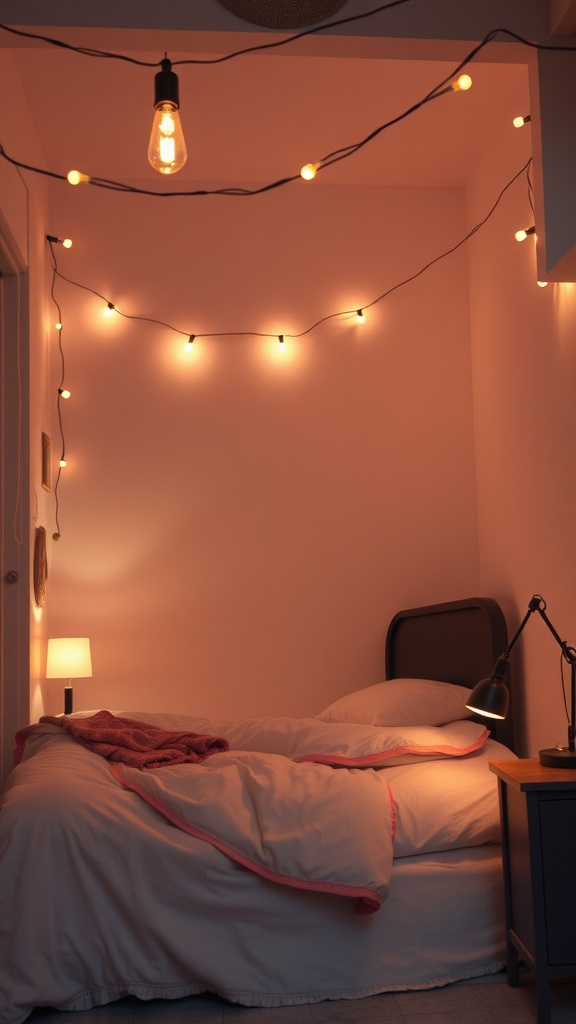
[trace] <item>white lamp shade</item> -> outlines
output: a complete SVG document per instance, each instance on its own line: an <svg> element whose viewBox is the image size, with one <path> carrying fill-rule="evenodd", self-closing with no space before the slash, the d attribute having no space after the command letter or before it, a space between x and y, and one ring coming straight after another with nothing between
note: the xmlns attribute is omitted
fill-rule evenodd
<svg viewBox="0 0 576 1024"><path fill-rule="evenodd" d="M90 646L90 638L53 638L48 640L46 678L75 678L92 676L92 670Z"/></svg>

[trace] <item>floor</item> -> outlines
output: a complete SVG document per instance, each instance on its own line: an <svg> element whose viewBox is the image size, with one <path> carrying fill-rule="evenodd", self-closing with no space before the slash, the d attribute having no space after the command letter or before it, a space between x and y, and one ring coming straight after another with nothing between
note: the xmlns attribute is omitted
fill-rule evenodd
<svg viewBox="0 0 576 1024"><path fill-rule="evenodd" d="M519 987L515 989L508 987L504 973L429 991L386 994L353 1001L325 1002L302 1006L275 1008L249 1008L229 1004L215 996L201 995L168 1002L157 1000L143 1002L131 997L92 1011L67 1014L45 1009L35 1011L28 1019L27 1024L344 1024L362 1024L370 1022L385 1022L389 1024L536 1024L535 991L530 975L523 976ZM576 983L557 983L552 986L552 1024L576 1024Z"/></svg>

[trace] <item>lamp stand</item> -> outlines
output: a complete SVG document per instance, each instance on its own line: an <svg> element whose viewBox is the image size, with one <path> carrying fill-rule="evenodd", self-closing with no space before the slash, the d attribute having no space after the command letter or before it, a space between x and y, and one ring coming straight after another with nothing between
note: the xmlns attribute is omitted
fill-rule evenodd
<svg viewBox="0 0 576 1024"><path fill-rule="evenodd" d="M563 651L563 657L571 663L571 706L568 730L568 746L544 749L539 752L539 762L544 766L560 768L576 769L576 754L575 729L576 717L575 713L576 705L576 653L573 648L561 644Z"/></svg>
<svg viewBox="0 0 576 1024"><path fill-rule="evenodd" d="M558 747L544 749L539 751L539 761L541 765L560 769L576 769L576 751L565 748Z"/></svg>
<svg viewBox="0 0 576 1024"><path fill-rule="evenodd" d="M69 679L67 684L64 688L64 714L67 715L72 714L73 710L73 689L71 684L71 680Z"/></svg>

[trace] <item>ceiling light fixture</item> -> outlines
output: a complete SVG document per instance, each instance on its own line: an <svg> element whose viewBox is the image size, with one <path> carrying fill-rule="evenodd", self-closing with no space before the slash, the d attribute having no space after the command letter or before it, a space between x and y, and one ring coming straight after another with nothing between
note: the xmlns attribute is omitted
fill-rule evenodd
<svg viewBox="0 0 576 1024"><path fill-rule="evenodd" d="M148 159L152 167L162 174L173 174L180 170L187 162L187 152L179 114L179 84L178 77L172 70L171 61L166 58L161 61L162 70L155 75L155 85L154 102L155 112L148 150Z"/></svg>

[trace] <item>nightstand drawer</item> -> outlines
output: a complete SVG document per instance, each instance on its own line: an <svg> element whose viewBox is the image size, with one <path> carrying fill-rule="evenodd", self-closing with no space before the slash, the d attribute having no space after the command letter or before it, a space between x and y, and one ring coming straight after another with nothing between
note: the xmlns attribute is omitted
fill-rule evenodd
<svg viewBox="0 0 576 1024"><path fill-rule="evenodd" d="M569 797L564 798L542 798L539 803L543 874L545 879L565 879L574 878L576 859L576 799ZM572 903L572 914L576 909L576 904Z"/></svg>
<svg viewBox="0 0 576 1024"><path fill-rule="evenodd" d="M548 964L555 966L576 964L576 929L574 925L574 912L576 908L576 878L555 878L545 880L544 884L545 896L545 911L548 947Z"/></svg>

